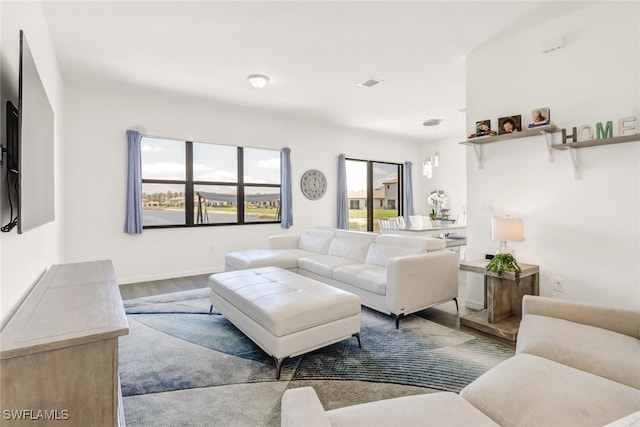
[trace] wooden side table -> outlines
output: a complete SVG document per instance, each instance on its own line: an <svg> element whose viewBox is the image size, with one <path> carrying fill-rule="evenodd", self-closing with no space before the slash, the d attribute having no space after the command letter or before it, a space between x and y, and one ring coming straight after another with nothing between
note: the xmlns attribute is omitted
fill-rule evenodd
<svg viewBox="0 0 640 427"><path fill-rule="evenodd" d="M505 272L504 278L500 278L497 274L486 270L487 260L477 260L475 261L464 261L460 263L460 270L483 274L486 279L486 309L472 313L459 319L461 324L511 341L516 341L519 325L522 315L522 299L524 295L539 295L539 265L519 263L522 270L519 287L515 283L515 276L513 272Z"/></svg>

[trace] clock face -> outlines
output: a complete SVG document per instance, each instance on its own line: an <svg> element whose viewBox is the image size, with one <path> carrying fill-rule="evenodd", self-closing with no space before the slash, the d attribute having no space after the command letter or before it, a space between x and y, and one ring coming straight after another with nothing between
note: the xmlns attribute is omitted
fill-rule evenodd
<svg viewBox="0 0 640 427"><path fill-rule="evenodd" d="M301 188L303 193L308 199L313 200L318 200L325 194L327 186L327 182L325 177L323 173L318 170L310 169L305 172L302 177L301 182Z"/></svg>

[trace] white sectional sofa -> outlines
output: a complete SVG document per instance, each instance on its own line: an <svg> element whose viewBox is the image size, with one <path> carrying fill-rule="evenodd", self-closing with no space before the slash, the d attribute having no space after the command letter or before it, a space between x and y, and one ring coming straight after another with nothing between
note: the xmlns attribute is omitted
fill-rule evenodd
<svg viewBox="0 0 640 427"><path fill-rule="evenodd" d="M363 305L384 313L394 316L397 328L401 317L429 307L453 300L457 303L458 289L458 253L445 249L446 243L440 239L393 235L319 228L313 228L300 235L270 236L268 249L253 249L231 252L225 255L225 270L229 271L270 266L284 268L355 294L360 297Z"/></svg>
<svg viewBox="0 0 640 427"><path fill-rule="evenodd" d="M291 427L299 426L412 425L429 426L444 425L557 426L640 426L640 312L608 308L527 295L523 301L523 315L516 347L516 355L491 369L466 387L459 393L435 393L404 397L325 411L312 388L306 387L287 390L282 399L282 426Z"/></svg>

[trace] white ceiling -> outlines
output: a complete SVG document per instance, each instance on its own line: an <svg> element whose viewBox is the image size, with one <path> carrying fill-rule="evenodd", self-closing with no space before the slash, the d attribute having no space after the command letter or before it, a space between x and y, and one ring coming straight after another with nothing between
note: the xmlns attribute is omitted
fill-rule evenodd
<svg viewBox="0 0 640 427"><path fill-rule="evenodd" d="M306 117L332 124L370 130L417 141L446 137L465 138L465 115L457 110L465 107L465 55L486 42L538 24L548 17L556 17L589 4L575 1L497 1L386 1L226 1L145 1L141 2L123 1L100 2L86 1L45 1L43 7L63 77L66 83L78 81L104 85L121 81L299 117ZM254 73L267 74L271 80L266 89L258 90L249 86L246 77ZM383 80L382 84L370 89L359 87L358 83L371 77ZM422 127L423 121L434 118L444 120L436 129Z"/></svg>

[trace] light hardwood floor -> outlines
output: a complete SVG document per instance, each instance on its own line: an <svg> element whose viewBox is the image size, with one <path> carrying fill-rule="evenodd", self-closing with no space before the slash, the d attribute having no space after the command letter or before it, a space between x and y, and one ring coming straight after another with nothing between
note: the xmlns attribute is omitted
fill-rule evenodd
<svg viewBox="0 0 640 427"><path fill-rule="evenodd" d="M459 287L459 293L460 297L458 299L459 311L456 311L456 305L453 301L426 309L416 314L426 319L473 335L482 337L510 348L515 348L515 343L504 340L484 333L460 324L460 317L473 312L465 307L466 284L465 277L465 272L460 272ZM202 275L145 282L123 285L119 286L121 295L124 300L194 289L208 287L208 274Z"/></svg>

